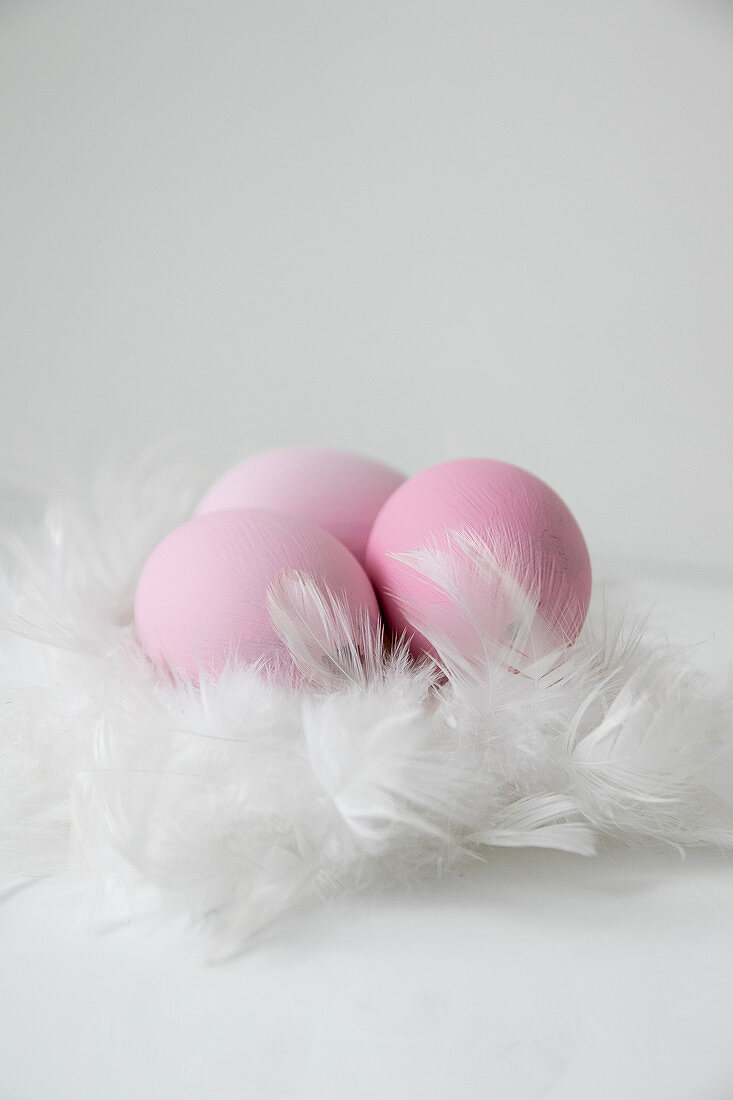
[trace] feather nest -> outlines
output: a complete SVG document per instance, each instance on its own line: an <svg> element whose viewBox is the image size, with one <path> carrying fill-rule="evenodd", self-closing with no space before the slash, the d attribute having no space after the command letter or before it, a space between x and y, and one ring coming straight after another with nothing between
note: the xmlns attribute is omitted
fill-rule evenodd
<svg viewBox="0 0 733 1100"><path fill-rule="evenodd" d="M406 608L412 624L432 643L437 659L413 662L403 639L389 646L312 577L286 570L268 591L269 614L302 676L287 687L254 668L228 667L217 681L203 678L198 686L158 676L136 647L132 619L134 584L142 562L164 532L189 515L194 495L185 471L142 464L124 479L107 472L87 503L54 502L39 527L21 541L12 534L3 542L0 747L0 890L83 865L104 892L126 899L134 912L154 904L210 924L227 951L291 906L375 883L438 872L482 857L490 846L537 846L590 856L606 841L733 845L733 794L720 779L720 766L732 758L733 690L714 687L677 647L645 643L642 624L628 633L606 613L595 630L588 623L573 646L553 645L535 593L519 586L488 545L470 532L455 532L451 556L431 547L402 558L447 594L474 642L458 650L448 634L422 620L419 608ZM491 633L498 605L511 628L498 638Z"/></svg>

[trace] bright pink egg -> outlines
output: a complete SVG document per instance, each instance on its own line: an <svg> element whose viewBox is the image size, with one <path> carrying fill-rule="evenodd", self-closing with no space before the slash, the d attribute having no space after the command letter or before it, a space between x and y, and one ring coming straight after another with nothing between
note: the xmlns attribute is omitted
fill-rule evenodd
<svg viewBox="0 0 733 1100"><path fill-rule="evenodd" d="M403 475L388 466L368 458L335 450L295 447L265 452L251 457L227 472L208 491L197 508L197 514L238 507L261 508L298 516L318 525L339 539L363 565L367 539L374 519L387 498L404 480Z"/></svg>
<svg viewBox="0 0 733 1100"><path fill-rule="evenodd" d="M171 531L152 552L142 570L135 595L135 621L138 640L153 661L170 670L197 680L199 672L218 674L230 658L244 664L259 662L274 669L293 669L292 660L273 627L266 605L266 589L283 569L304 571L344 600L353 616L365 613L376 628L380 613L372 586L362 568L349 551L330 534L301 519L257 509L233 509L198 516Z"/></svg>
<svg viewBox="0 0 733 1100"><path fill-rule="evenodd" d="M515 579L522 591L536 593L545 633L554 645L572 642L580 631L588 609L591 587L591 568L587 548L576 520L559 496L544 482L521 468L496 460L474 458L449 461L429 468L404 482L385 503L373 525L366 553L366 567L380 599L387 622L395 633L413 634L413 652L434 652L424 635L409 625L406 608L417 609L424 627L433 626L460 646L468 645L466 617L444 591L392 555L433 547L444 552L454 547L450 532L473 532L492 546L497 563ZM509 637L513 623L497 620L492 632L496 638ZM508 613L509 600L497 600L497 617Z"/></svg>

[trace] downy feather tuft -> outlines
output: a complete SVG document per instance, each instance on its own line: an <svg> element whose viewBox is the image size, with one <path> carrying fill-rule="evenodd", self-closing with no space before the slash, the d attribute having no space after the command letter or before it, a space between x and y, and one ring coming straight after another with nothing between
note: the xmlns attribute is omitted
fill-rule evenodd
<svg viewBox="0 0 733 1100"><path fill-rule="evenodd" d="M730 684L717 689L677 647L645 641L642 624L629 632L606 612L597 631L588 624L572 646L544 623L535 591L527 591L486 542L470 532L456 532L450 554L429 546L402 559L443 590L467 644L413 606L407 613L435 650L435 660L413 661L404 638L390 643L364 621L353 622L341 600L305 574L285 570L267 596L270 613L303 678L289 688L252 668L229 666L217 680L203 678L198 687L159 675L136 646L132 620L134 582L143 560L165 531L188 516L195 497L183 472L141 463L130 475L101 474L90 500L52 502L42 523L20 538L11 532L3 547L0 740L0 890L83 866L103 896L133 912L182 911L213 929L218 952L231 950L287 908L371 884L434 875L482 858L490 846L553 847L588 857L606 842L733 845L733 696ZM495 634L498 612L511 629Z"/></svg>

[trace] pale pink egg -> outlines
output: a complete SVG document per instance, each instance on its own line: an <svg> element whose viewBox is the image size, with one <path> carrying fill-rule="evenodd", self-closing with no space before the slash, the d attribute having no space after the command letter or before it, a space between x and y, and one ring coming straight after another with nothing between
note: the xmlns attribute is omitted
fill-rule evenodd
<svg viewBox="0 0 733 1100"><path fill-rule="evenodd" d="M363 565L367 539L374 519L387 498L404 480L404 476L392 468L369 458L335 450L294 447L257 454L229 470L207 492L196 510L197 515L237 507L257 507L302 517L328 531L348 548Z"/></svg>
<svg viewBox="0 0 733 1100"><path fill-rule="evenodd" d="M459 646L475 647L475 638L469 638L471 611L461 610L447 592L392 555L434 547L441 553L454 552L456 544L450 532L473 532L491 547L496 561L517 583L514 587L537 596L539 622L550 645L573 642L581 628L588 609L591 587L591 568L587 548L578 524L560 497L544 482L521 468L496 460L473 458L449 461L426 469L404 482L387 501L374 522L367 547L366 568L378 594L386 620L394 633L413 635L413 653L435 652L425 636L409 624L408 614L415 611L425 629L434 628ZM517 625L510 621L513 601L504 594L494 600L496 620L490 631L498 639L508 638ZM473 592L479 596L478 581L474 581Z"/></svg>
<svg viewBox="0 0 733 1100"><path fill-rule="evenodd" d="M293 664L285 646L274 630L266 604L267 587L285 568L307 573L341 599L355 618L364 614L376 627L380 620L376 597L367 576L352 554L333 536L302 519L257 509L232 509L197 516L170 532L151 553L140 574L135 597L135 624L139 642L153 662L196 681L200 672L217 675L230 658L243 665L258 662L274 670L292 670Z"/></svg>

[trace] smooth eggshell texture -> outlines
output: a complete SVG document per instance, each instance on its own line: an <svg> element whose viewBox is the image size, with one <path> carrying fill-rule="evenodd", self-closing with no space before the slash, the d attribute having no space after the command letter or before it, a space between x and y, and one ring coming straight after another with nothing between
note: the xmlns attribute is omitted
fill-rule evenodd
<svg viewBox="0 0 733 1100"><path fill-rule="evenodd" d="M404 563L394 560L389 554L449 545L449 532L473 530L492 544L501 563L527 591L539 591L539 609L553 643L572 642L582 627L590 600L591 570L588 551L579 526L563 501L550 487L529 472L505 462L480 458L452 460L426 469L406 481L387 501L374 522L367 547L366 568L380 599L387 623L394 632L411 634L413 653L434 652L424 636L409 625L402 603L418 607L424 624L432 622L461 645L465 622L445 594ZM509 624L497 623L497 638L507 629Z"/></svg>
<svg viewBox="0 0 733 1100"><path fill-rule="evenodd" d="M288 567L308 573L345 599L353 614L364 608L375 625L379 622L379 610L374 591L365 573L349 551L331 535L305 520L257 509L234 509L197 516L170 532L151 553L140 574L135 597L135 621L138 640L153 662L197 681L199 672L217 675L230 657L245 665L258 661L274 669L294 667L285 647L275 632L266 607L266 590L280 571Z"/></svg>
<svg viewBox="0 0 733 1100"><path fill-rule="evenodd" d="M367 539L376 515L388 497L404 480L403 475L388 466L368 458L335 450L295 447L265 452L251 457L224 474L208 491L197 508L197 514L238 507L257 507L301 517L327 530L350 550L363 565Z"/></svg>

